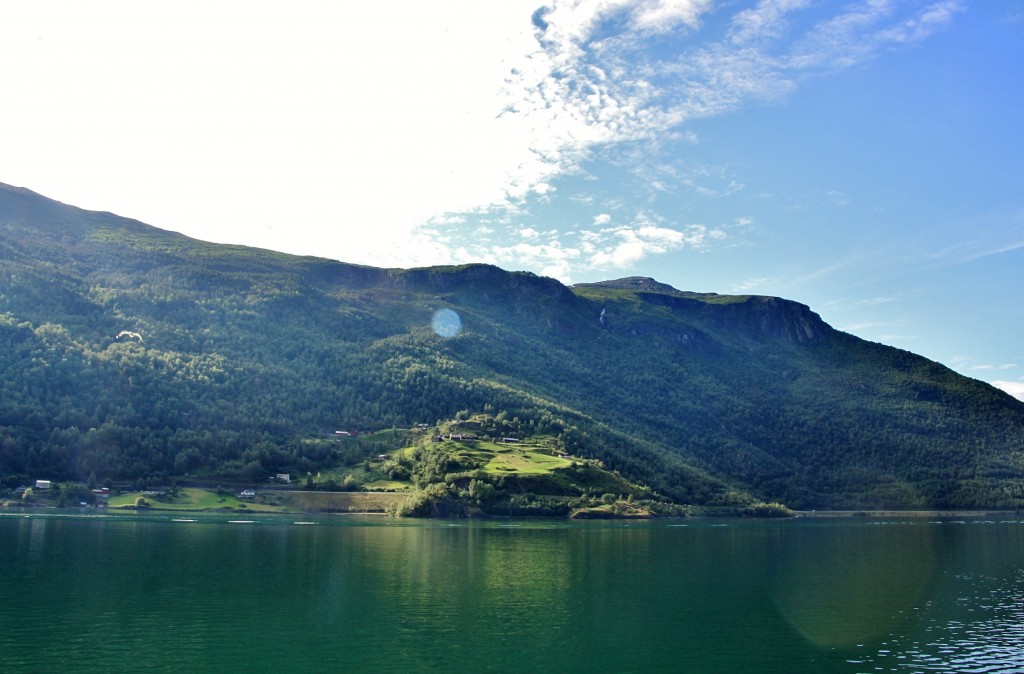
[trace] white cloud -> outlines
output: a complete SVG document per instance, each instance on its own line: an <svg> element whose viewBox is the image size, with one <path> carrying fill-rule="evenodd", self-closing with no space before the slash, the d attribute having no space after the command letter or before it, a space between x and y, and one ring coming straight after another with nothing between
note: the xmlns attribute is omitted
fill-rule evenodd
<svg viewBox="0 0 1024 674"><path fill-rule="evenodd" d="M970 364L970 359L963 357L957 357L953 359L954 367L976 371L981 371L994 370L1005 371L1015 369L1019 366L1015 363L1005 363L996 365L980 363L981 364Z"/></svg>
<svg viewBox="0 0 1024 674"><path fill-rule="evenodd" d="M503 129L494 122L502 106L500 93L513 63L535 49L528 2L478 3L462 0L422 3L400 0L355 4L308 0L293 5L259 2L239 6L184 0L173 3L136 3L125 0L98 0L87 5L63 0L42 0L8 7L0 24L0 62L18 66L5 69L5 94L4 123L0 129L0 179L21 184L76 205L114 211L206 239L238 242L376 263L423 261L423 241L416 241L411 229L435 215L466 211L507 200L507 187L523 182L519 167L538 175L526 128Z"/></svg>
<svg viewBox="0 0 1024 674"><path fill-rule="evenodd" d="M903 299L901 295L890 295L888 296L882 296L867 298L853 302L851 306L857 307L870 306L876 306L900 301Z"/></svg>
<svg viewBox="0 0 1024 674"><path fill-rule="evenodd" d="M681 25L691 28L699 26L700 16L710 8L711 0L599 0L593 1L564 0L557 1L535 13L535 22L541 30L542 42L549 51L556 55L558 63L572 63L585 48L602 22L615 18L624 18L630 30L657 33L667 32Z"/></svg>
<svg viewBox="0 0 1024 674"><path fill-rule="evenodd" d="M756 277L744 280L732 286L732 292L740 294L746 294L764 287L775 282L775 279L768 277Z"/></svg>
<svg viewBox="0 0 1024 674"><path fill-rule="evenodd" d="M506 244L489 240L478 240L469 249L476 252L481 258L494 261L499 265L519 269L527 268L571 284L573 274L582 271L600 271L625 269L638 264L647 257L685 248L702 250L727 236L722 230L697 224L678 226L665 224L660 216L647 212L639 212L626 224L610 225L611 219L598 217L606 227L565 231L552 230L542 233L531 228L519 229L515 241Z"/></svg>
<svg viewBox="0 0 1024 674"><path fill-rule="evenodd" d="M866 0L852 6L845 12L818 24L809 32L791 56L790 65L797 68L817 67L846 68L872 58L887 48L919 42L949 23L957 12L962 11L962 4L954 0L931 3L910 16L893 19L899 5L885 0Z"/></svg>
<svg viewBox="0 0 1024 674"><path fill-rule="evenodd" d="M602 213L594 217L594 224L599 226L607 224L611 222L611 215L606 213Z"/></svg>
<svg viewBox="0 0 1024 674"><path fill-rule="evenodd" d="M851 333L859 333L872 330L876 330L880 328L887 328L893 326L887 322L859 322L844 325L839 328L840 330Z"/></svg>
<svg viewBox="0 0 1024 674"><path fill-rule="evenodd" d="M967 262L995 255L999 255L1024 248L1024 241L1018 241L1012 243L1003 245L993 249L989 249L979 252L971 254L961 260L961 262Z"/></svg>
<svg viewBox="0 0 1024 674"><path fill-rule="evenodd" d="M493 247L489 254L500 264L519 269L524 268L537 269L541 275L547 276L558 279L564 283L571 283L571 273L574 262L580 257L580 250L565 246L560 241L552 241L544 244L524 243L519 243L509 247Z"/></svg>
<svg viewBox="0 0 1024 674"><path fill-rule="evenodd" d="M739 182L728 167L721 166L695 165L684 171L676 177L679 183L693 190L702 196L715 199L729 197L745 189L745 185Z"/></svg>
<svg viewBox="0 0 1024 674"><path fill-rule="evenodd" d="M734 17L730 30L730 37L733 42L739 44L778 38L784 34L788 26L788 22L785 18L786 13L799 9L803 9L809 4L808 0L763 0L754 8L741 11Z"/></svg>
<svg viewBox="0 0 1024 674"><path fill-rule="evenodd" d="M902 342L914 341L920 339L918 336L901 334L882 334L877 337L878 340L884 343L891 343L896 344Z"/></svg>
<svg viewBox="0 0 1024 674"><path fill-rule="evenodd" d="M636 214L631 224L584 231L580 233L581 242L580 249L585 255L580 262L587 269L595 270L630 267L650 255L661 254L686 247L702 249L711 241L725 239L725 233L720 230L697 224L693 224L680 228L661 225L661 218L645 212Z"/></svg>
<svg viewBox="0 0 1024 674"><path fill-rule="evenodd" d="M404 266L452 261L484 246L454 246L443 237L472 214L521 213L527 200L558 199L557 180L578 172L599 147L640 139L655 146L666 138L697 142L683 122L792 92L802 75L861 63L888 47L918 41L950 21L959 4L938 1L917 9L874 1L842 6L824 19L800 0L768 0L734 14L725 30L703 24L716 9L710 0L555 0L538 12L536 0L483 3L472 0L393 0L356 4L309 0L292 5L261 1L238 7L192 0L156 4L117 0L41 0L11 5L0 24L0 63L6 63L4 122L0 127L0 178L88 208L110 210L209 240L242 243L373 264ZM632 228L618 235L600 259L620 266L681 245L698 245L715 234L684 228L679 243ZM723 196L744 187L733 180L695 185ZM673 189L670 173L652 179L652 188ZM616 194L600 197L606 210Z"/></svg>
<svg viewBox="0 0 1024 674"><path fill-rule="evenodd" d="M1024 401L1024 381L992 381L991 384L1022 401Z"/></svg>
<svg viewBox="0 0 1024 674"><path fill-rule="evenodd" d="M626 268L651 254L661 253L681 247L686 238L683 233L672 229L647 226L633 229L625 228L616 230L607 241L611 242L611 246L594 252L590 260L590 265L595 268Z"/></svg>
<svg viewBox="0 0 1024 674"><path fill-rule="evenodd" d="M522 165L507 196L513 200L524 198L533 183L548 183L560 174L577 172L597 146L642 140L657 144L668 135L695 143L692 132L679 132L680 125L690 119L726 112L751 101L778 99L795 89L802 76L868 61L892 43L919 40L949 21L959 6L953 2L939 2L911 11L871 0L843 7L840 13L820 18L820 8L805 0L764 0L751 9L736 12L725 34L700 40L676 39L676 51L659 51L659 58L631 59L653 37L700 31L702 18L714 9L709 1L651 2L556 0L533 16L541 48L518 70L507 91L510 101L504 117L530 129L535 162ZM745 188L740 182L719 176L712 187L690 175L676 179L708 197L727 196ZM810 16L810 27L792 36L790 15ZM639 245L622 241L622 253L608 259L627 259L638 254ZM646 184L654 191L671 189L671 182L652 174ZM649 155L637 160L649 167Z"/></svg>

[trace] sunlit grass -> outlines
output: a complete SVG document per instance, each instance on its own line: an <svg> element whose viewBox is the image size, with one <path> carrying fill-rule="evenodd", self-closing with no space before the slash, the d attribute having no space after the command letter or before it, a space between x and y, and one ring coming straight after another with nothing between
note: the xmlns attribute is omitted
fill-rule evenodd
<svg viewBox="0 0 1024 674"><path fill-rule="evenodd" d="M160 496L136 492L128 492L110 497L108 504L110 508L134 508L137 499L141 497L148 503L150 508L162 510L197 511L224 509L234 509L258 512L283 512L283 506L265 504L241 499L234 495L220 495L213 491L196 488L179 489L175 496L166 495Z"/></svg>
<svg viewBox="0 0 1024 674"><path fill-rule="evenodd" d="M512 473L527 474L546 474L558 469L568 467L571 462L545 452L537 451L526 446L521 447L513 445L489 443L481 443L479 448L490 453L491 457L484 466L485 471L499 475Z"/></svg>
<svg viewBox="0 0 1024 674"><path fill-rule="evenodd" d="M384 492L405 491L409 490L413 488L412 484L408 482L382 479L370 482L363 485L363 490L375 492L380 491Z"/></svg>

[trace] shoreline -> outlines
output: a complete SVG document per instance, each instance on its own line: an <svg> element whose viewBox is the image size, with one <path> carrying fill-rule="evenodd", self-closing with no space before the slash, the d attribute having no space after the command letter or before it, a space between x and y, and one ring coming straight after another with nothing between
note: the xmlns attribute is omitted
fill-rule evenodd
<svg viewBox="0 0 1024 674"><path fill-rule="evenodd" d="M928 510L924 509L906 510L889 510L839 510L823 511L819 510L803 511L794 511L796 517L801 518L878 518L903 517L919 519L932 518L942 519L957 518L997 517L1020 517L1024 515L1021 511L1008 510L984 509L958 510Z"/></svg>
<svg viewBox="0 0 1024 674"><path fill-rule="evenodd" d="M364 510L352 507L351 501L345 508L340 502L337 508L257 509L225 507L209 508L187 508L161 507L151 502L149 506L140 509L132 506L97 507L93 506L60 508L54 505L33 504L29 505L7 501L0 510L10 514L34 511L99 512L105 511L123 514L164 513L260 516L366 516L389 517L395 515L379 508ZM881 510L794 510L792 516L778 519L889 519L894 518L929 519L1024 518L1024 511L991 509L939 510L918 509L908 510L885 509ZM576 519L642 520L675 519L776 519L772 518L746 517L729 513L705 513L685 517L585 517ZM568 516L531 516L522 519L575 519ZM328 492L318 492L329 500L342 493ZM470 519L507 519L503 516L483 516ZM449 519L453 518L411 517L402 519ZM368 496L372 493L361 493Z"/></svg>

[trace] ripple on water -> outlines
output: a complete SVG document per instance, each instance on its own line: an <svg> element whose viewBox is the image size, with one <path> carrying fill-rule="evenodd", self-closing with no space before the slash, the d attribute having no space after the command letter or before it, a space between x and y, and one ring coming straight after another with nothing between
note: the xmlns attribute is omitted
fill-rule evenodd
<svg viewBox="0 0 1024 674"><path fill-rule="evenodd" d="M942 672L983 672L987 674L1004 674L1024 672L1024 593L1019 582L1010 581L1010 587L1003 586L993 589L969 588L973 590L955 600L959 608L973 614L968 621L953 619L934 621L925 628L927 639L904 644L895 638L878 649L873 656L864 658L862 663L869 666L863 671L876 671L887 664L898 665L901 671ZM957 580L974 584L994 579L963 576L958 576Z"/></svg>

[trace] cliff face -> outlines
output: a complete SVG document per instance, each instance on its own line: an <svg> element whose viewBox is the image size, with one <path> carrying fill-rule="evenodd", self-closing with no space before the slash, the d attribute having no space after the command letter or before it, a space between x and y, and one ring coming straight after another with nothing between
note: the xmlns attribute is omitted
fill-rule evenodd
<svg viewBox="0 0 1024 674"><path fill-rule="evenodd" d="M713 326L747 340L751 345L771 341L798 344L809 344L826 338L835 331L806 305L789 300L766 296L727 296L710 293L684 292L650 278L630 277L623 279L575 286L583 292L625 291L648 306L661 308L673 315L675 325ZM605 306L603 324L611 330L612 322L636 335L665 334L664 326L646 316L624 323ZM676 333L676 340L689 341L697 338L697 329Z"/></svg>
<svg viewBox="0 0 1024 674"><path fill-rule="evenodd" d="M798 344L814 342L825 338L833 329L805 304L774 297L758 296L745 297L726 303L710 302L672 295L645 292L638 295L641 299L649 304L666 307L683 317L708 322L727 330L732 330L756 341L773 340Z"/></svg>

